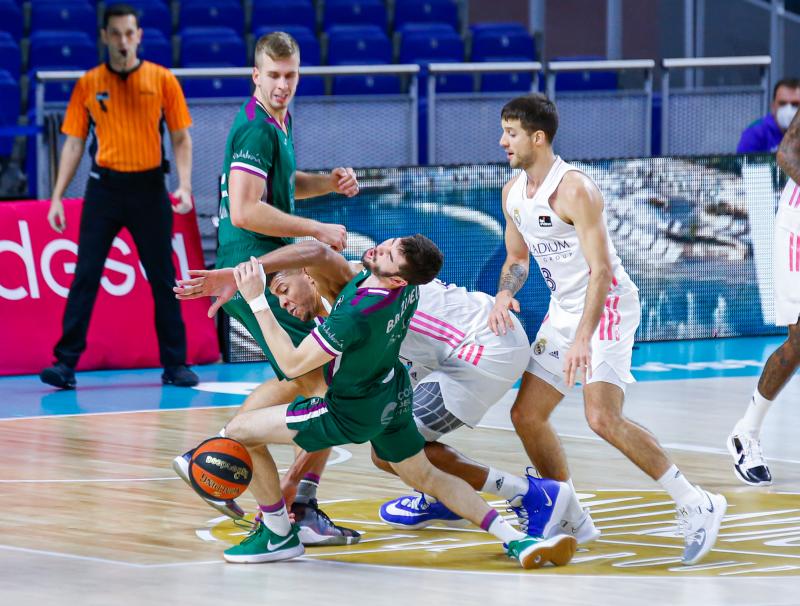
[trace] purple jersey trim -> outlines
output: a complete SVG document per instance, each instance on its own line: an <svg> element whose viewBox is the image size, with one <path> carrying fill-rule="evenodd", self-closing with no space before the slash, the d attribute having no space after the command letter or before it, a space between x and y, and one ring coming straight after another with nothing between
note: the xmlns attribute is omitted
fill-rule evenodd
<svg viewBox="0 0 800 606"><path fill-rule="evenodd" d="M231 171L235 170L239 170L256 176L266 181L268 179L264 175L260 173L253 170L248 169L242 166L231 166L230 169Z"/></svg>
<svg viewBox="0 0 800 606"><path fill-rule="evenodd" d="M248 120L254 120L256 115L255 109L258 102L255 96L252 96L248 102L245 107L246 117L247 115Z"/></svg>
<svg viewBox="0 0 800 606"><path fill-rule="evenodd" d="M380 301L360 311L362 314L367 315L384 308L390 305L398 299L398 298L405 289L405 287L392 290L390 294L386 296Z"/></svg>
<svg viewBox="0 0 800 606"><path fill-rule="evenodd" d="M317 333L316 327L311 333L311 334L325 352L332 356L337 357L342 354L336 353L326 341Z"/></svg>
<svg viewBox="0 0 800 606"><path fill-rule="evenodd" d="M301 416L305 416L315 412L319 410L327 408L327 404L324 400L320 400L318 404L310 408L302 410L287 410L286 416L290 417Z"/></svg>

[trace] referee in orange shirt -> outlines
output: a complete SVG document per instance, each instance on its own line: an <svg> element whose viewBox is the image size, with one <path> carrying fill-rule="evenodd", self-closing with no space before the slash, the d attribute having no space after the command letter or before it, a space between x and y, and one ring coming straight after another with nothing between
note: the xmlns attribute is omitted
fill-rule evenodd
<svg viewBox="0 0 800 606"><path fill-rule="evenodd" d="M61 234L66 226L62 197L80 162L89 133L94 134L90 149L93 163L86 189L80 225L78 259L63 318L63 333L54 350L56 363L39 374L43 383L71 390L76 384L74 369L86 345L86 336L105 261L115 237L124 226L130 231L150 283L155 305L155 317L164 383L190 387L198 383L198 376L186 366L186 336L178 301L174 297L175 272L171 256L172 212L185 213L191 211L191 140L188 129L192 122L178 80L165 68L137 58L137 49L143 35L135 9L122 3L105 9L101 39L108 48L109 61L89 71L76 82L61 131L66 135L48 216L51 227ZM180 184L175 194L180 202L172 208L165 185L165 174L169 168L164 157L162 136L164 123L169 131Z"/></svg>

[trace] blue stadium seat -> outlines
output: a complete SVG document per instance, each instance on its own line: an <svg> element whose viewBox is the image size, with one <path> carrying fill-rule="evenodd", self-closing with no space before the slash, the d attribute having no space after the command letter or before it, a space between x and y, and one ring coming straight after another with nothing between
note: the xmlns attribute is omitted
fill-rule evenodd
<svg viewBox="0 0 800 606"><path fill-rule="evenodd" d="M382 29L373 25L366 26L335 26L328 30L328 65L356 64L390 63L392 58L392 49L390 41Z"/></svg>
<svg viewBox="0 0 800 606"><path fill-rule="evenodd" d="M431 26L415 24L405 26L401 38L399 63L417 63L425 67L428 63L464 62L464 46L460 36L450 26L438 25ZM437 76L437 92L467 92L473 90L473 77L469 74L445 74ZM427 77L424 73L420 80L421 93L426 95L427 87Z"/></svg>
<svg viewBox="0 0 800 606"><path fill-rule="evenodd" d="M0 69L0 97L3 101L0 105L0 127L8 127L17 125L20 111L20 99L19 86L16 80L8 71ZM0 137L0 157L6 157L10 155L14 144L14 137Z"/></svg>
<svg viewBox="0 0 800 606"><path fill-rule="evenodd" d="M166 67L173 67L172 45L169 39L165 37L163 33L156 29L145 29L142 42L138 50L138 55L142 58Z"/></svg>
<svg viewBox="0 0 800 606"><path fill-rule="evenodd" d="M187 66L191 64L244 66L248 64L244 42L237 32L227 27L197 27L181 30L180 57L180 65Z"/></svg>
<svg viewBox="0 0 800 606"><path fill-rule="evenodd" d="M439 23L446 24L457 30L459 26L457 3L453 0L398 0L395 5L394 28L397 32L409 23Z"/></svg>
<svg viewBox="0 0 800 606"><path fill-rule="evenodd" d="M325 30L337 25L376 25L385 31L387 24L387 13L383 0L326 0L324 10L323 22Z"/></svg>
<svg viewBox="0 0 800 606"><path fill-rule="evenodd" d="M140 27L146 32L153 30L159 31L168 39L172 34L173 30L172 19L172 13L170 7L161 0L129 0L127 3L139 12L139 21Z"/></svg>
<svg viewBox="0 0 800 606"><path fill-rule="evenodd" d="M319 42L315 35L308 29L302 26L282 25L270 25L268 26L260 26L255 32L256 40L263 35L276 31L283 31L293 36L297 42L300 49L302 64L308 66L321 65L321 52ZM325 79L320 76L303 76L300 80L297 91L298 96L325 95Z"/></svg>
<svg viewBox="0 0 800 606"><path fill-rule="evenodd" d="M511 91L526 92L530 92L533 81L533 74L529 72L513 72L511 73L483 73L480 77L480 92L486 92ZM497 57L487 56L482 59L486 62L497 62L530 61L530 57L521 57L505 56Z"/></svg>
<svg viewBox="0 0 800 606"><path fill-rule="evenodd" d="M95 7L82 0L62 0L61 2L36 4L35 10L31 10L31 22L30 26L32 34L38 31L51 30L82 32L86 34L91 38L96 39L98 35L97 15Z"/></svg>
<svg viewBox="0 0 800 606"><path fill-rule="evenodd" d="M436 26L430 27L426 26L418 27L414 26L405 28L401 36L399 63L416 63L420 61L432 62L437 61L445 62L450 61L461 62L464 58L464 46L460 36L451 28Z"/></svg>
<svg viewBox="0 0 800 606"><path fill-rule="evenodd" d="M0 0L0 21L3 25L3 31L9 33L12 38L18 42L22 39L24 24L23 14L20 6L12 0Z"/></svg>
<svg viewBox="0 0 800 606"><path fill-rule="evenodd" d="M61 31L39 31L30 35L30 43L29 68L34 69L40 69L44 66L57 69L87 69L95 66L98 62L98 53L96 40L81 32Z"/></svg>
<svg viewBox="0 0 800 606"><path fill-rule="evenodd" d="M50 82L45 85L45 103L62 102L66 103L69 99L75 83L74 81L66 81L64 82ZM77 70L84 69L84 67L73 65L52 65L44 64L35 69L31 69L28 73L29 77L28 108L30 109L35 108L35 90L36 84L35 71L72 70Z"/></svg>
<svg viewBox="0 0 800 606"><path fill-rule="evenodd" d="M255 33L261 27L278 25L287 26L299 26L307 28L311 32L315 32L317 28L316 10L310 0L255 0L253 4L252 23L252 29Z"/></svg>
<svg viewBox="0 0 800 606"><path fill-rule="evenodd" d="M200 98L227 97L244 98L249 96L252 92L252 84L249 77L240 78L182 78L182 87L186 98ZM187 63L185 67L199 68L206 67L241 67L241 64L232 64L216 63L212 64L204 63Z"/></svg>
<svg viewBox="0 0 800 606"><path fill-rule="evenodd" d="M178 29L201 27L229 27L241 35L244 31L244 17L241 3L237 0L193 0L181 2Z"/></svg>
<svg viewBox="0 0 800 606"><path fill-rule="evenodd" d="M332 91L334 95L360 95L383 94L399 94L401 91L401 86L400 77L393 75L387 74L385 75L374 75L360 76L356 75L340 76L334 77Z"/></svg>
<svg viewBox="0 0 800 606"><path fill-rule="evenodd" d="M0 31L0 71L4 70L8 72L11 77L18 80L21 72L21 52L19 46L10 33L4 31Z"/></svg>
<svg viewBox="0 0 800 606"><path fill-rule="evenodd" d="M525 60L532 61L536 58L535 48L532 36L527 32L514 27L507 29L498 28L494 29L485 28L473 29L472 38L471 61L486 61L488 57L525 57Z"/></svg>
<svg viewBox="0 0 800 606"><path fill-rule="evenodd" d="M618 74L614 71L596 71L594 72L567 72L557 73L556 78L556 90L561 91L609 90L616 90L618 86ZM553 61L585 61L600 60L604 58L597 56L577 56L573 57L568 57L554 58Z"/></svg>

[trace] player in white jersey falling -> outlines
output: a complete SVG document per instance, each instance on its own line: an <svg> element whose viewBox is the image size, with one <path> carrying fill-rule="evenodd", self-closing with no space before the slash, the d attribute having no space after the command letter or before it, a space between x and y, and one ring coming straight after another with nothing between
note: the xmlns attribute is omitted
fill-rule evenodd
<svg viewBox="0 0 800 606"><path fill-rule="evenodd" d="M574 496L567 484L547 479L527 479L472 461L437 439L462 425L475 426L489 408L509 390L521 375L528 361L528 340L520 321L511 315L515 330L502 335L494 335L486 324L494 303L492 296L436 281L420 286L419 304L400 349L400 355L410 365L409 372L414 386L413 413L418 429L426 440L425 453L435 466L461 478L475 488L507 499L528 534L550 538L557 534L573 534L580 543L592 540L598 534L591 523L581 524L582 510L568 511ZM326 298L331 296L325 280L355 275L360 268L326 246L310 241L287 246L260 258L267 272L284 267L271 281L270 288L287 311L304 320L326 315ZM391 500L380 508L380 517L392 526L408 529L419 529L434 524L462 525L462 519L430 495L421 494ZM190 272L198 277L182 283L176 291L181 299L220 295L235 288L228 270ZM302 457L284 477L284 493L290 498L293 485L312 472L318 481L327 457L327 450ZM270 404L274 399L268 383L249 396L242 410L253 410ZM373 460L378 467L392 473L390 466L373 454ZM315 280L303 268L314 268ZM325 544L316 541L309 535L307 544Z"/></svg>
<svg viewBox="0 0 800 606"><path fill-rule="evenodd" d="M788 338L768 358L744 415L736 424L728 439L727 446L734 459L734 467L737 477L747 484L761 486L772 484L772 476L762 454L760 440L760 430L769 407L792 377L800 364L800 184L800 120L796 115L782 140L777 155L778 164L790 178L782 193L775 221L773 249L774 293L776 326L788 326Z"/></svg>
<svg viewBox="0 0 800 606"><path fill-rule="evenodd" d="M635 381L630 371L634 335L640 320L638 290L626 272L608 235L602 194L590 178L555 155L551 146L559 124L555 104L541 93L515 98L504 106L501 115L503 133L500 140L512 168L523 169L504 186L502 193L507 258L503 266L490 326L499 335L513 328L509 310L519 311L519 303L514 297L528 276L530 254L534 257L551 292L550 308L531 347L531 357L512 411L512 421L540 475L572 484L566 458L558 437L549 420L552 412L578 380L582 382L586 418L591 428L663 487L676 503L680 528L684 537L683 563L695 564L713 547L726 506L725 496L709 493L689 483L649 431L625 417L622 412L626 385Z"/></svg>

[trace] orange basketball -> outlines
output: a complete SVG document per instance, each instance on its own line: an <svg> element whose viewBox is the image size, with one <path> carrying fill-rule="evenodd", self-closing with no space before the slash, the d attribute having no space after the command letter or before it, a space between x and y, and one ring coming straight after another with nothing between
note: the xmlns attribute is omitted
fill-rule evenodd
<svg viewBox="0 0 800 606"><path fill-rule="evenodd" d="M232 439L219 437L213 437L200 444L194 451L189 467L189 474L193 487L202 497L224 501L237 498L246 490L252 478L252 460L245 447L240 443Z"/></svg>

